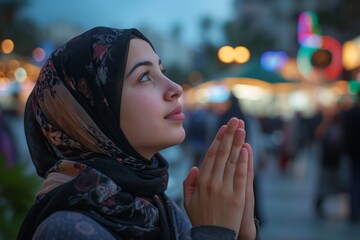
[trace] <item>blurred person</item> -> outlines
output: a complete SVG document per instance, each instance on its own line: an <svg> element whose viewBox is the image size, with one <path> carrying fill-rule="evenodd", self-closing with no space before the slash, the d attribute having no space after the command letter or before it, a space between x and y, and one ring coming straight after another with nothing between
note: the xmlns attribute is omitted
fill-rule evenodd
<svg viewBox="0 0 360 240"><path fill-rule="evenodd" d="M218 106L222 104L211 102L207 102L207 103L196 107L190 110L186 114L187 118L186 122L188 123L184 126L187 131L186 138L184 142L185 148L185 152L186 151L193 155L193 164L200 167L208 149L213 141L218 129L218 120L219 114L217 111Z"/></svg>
<svg viewBox="0 0 360 240"><path fill-rule="evenodd" d="M296 112L291 118L283 121L282 129L283 135L283 140L281 144L280 150L280 154L279 167L282 172L286 172L289 166L293 163L297 156L301 148L301 144L303 131L302 119L300 113Z"/></svg>
<svg viewBox="0 0 360 240"><path fill-rule="evenodd" d="M245 142L244 121L232 118L220 128L204 159L202 168L192 167L183 184L185 214L165 193L168 180L168 163L159 152L184 141L185 133L182 125L184 118L179 100L183 89L164 75L165 70L150 41L137 29L117 29L98 26L77 36L53 52L42 68L35 86L27 101L25 113L25 127L28 146L38 174L45 179L42 188L36 197L36 201L26 217L19 232L18 239L228 239L254 239L258 237L257 221L254 217L253 170L253 156L251 146Z"/></svg>
<svg viewBox="0 0 360 240"><path fill-rule="evenodd" d="M213 140L216 135L218 127L218 118L222 110L222 104L218 102L208 102L206 106L205 105L206 113L206 120L204 124L205 124L206 128L205 147L204 149L207 150L210 146ZM203 155L202 160L204 157L205 151Z"/></svg>
<svg viewBox="0 0 360 240"><path fill-rule="evenodd" d="M207 133L207 129L206 125L208 116L207 111L208 110L200 106L196 108L188 111L187 117L189 118L187 125L187 132L186 141L187 145L193 156L193 163L197 166L201 166L204 153L208 149L205 149L206 139Z"/></svg>
<svg viewBox="0 0 360 240"><path fill-rule="evenodd" d="M316 139L316 130L321 122L323 117L322 114L321 110L318 109L318 110L306 120L307 124L307 129L308 133L307 136L308 138L306 143L308 147L308 152L310 156L308 157L312 157L313 155L317 155L317 149L319 149L319 141L320 140Z"/></svg>
<svg viewBox="0 0 360 240"><path fill-rule="evenodd" d="M320 217L324 216L323 209L323 205L325 198L333 194L341 193L346 191L345 185L341 178L340 169L341 160L343 155L343 137L341 113L337 107L333 107L336 109L324 110L324 112L322 120L316 129L315 135L320 145L320 171L315 201L315 206L316 212Z"/></svg>
<svg viewBox="0 0 360 240"><path fill-rule="evenodd" d="M254 193L256 201L254 212L255 216L259 219L262 219L261 223L263 224L264 220L262 212L262 205L261 200L262 200L260 188L261 188L259 178L260 178L259 174L263 168L266 160L265 157L266 153L265 149L266 147L265 140L260 121L256 116L247 115L247 126L246 124L247 132L251 133L248 135L248 143L252 146L253 154L253 160L254 170L257 174L254 177Z"/></svg>
<svg viewBox="0 0 360 240"><path fill-rule="evenodd" d="M360 92L358 92L356 96L356 100L354 106L344 112L343 117L343 126L344 134L343 134L346 153L347 153L350 161L350 170L351 168L350 177L350 203L351 207L350 214L350 220L355 222L360 220L360 147L359 143L360 129Z"/></svg>
<svg viewBox="0 0 360 240"><path fill-rule="evenodd" d="M238 98L231 92L229 98L227 102L227 107L225 111L219 114L219 117L218 126L221 126L227 123L228 119L229 119L232 117L236 117L243 120L245 122L245 126L247 122L247 118L245 114L241 108Z"/></svg>

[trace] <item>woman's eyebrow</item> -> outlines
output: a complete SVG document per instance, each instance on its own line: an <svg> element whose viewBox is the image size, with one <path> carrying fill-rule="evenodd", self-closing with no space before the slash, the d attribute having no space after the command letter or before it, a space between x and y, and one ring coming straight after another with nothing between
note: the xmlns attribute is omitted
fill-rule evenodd
<svg viewBox="0 0 360 240"><path fill-rule="evenodd" d="M150 61L142 61L137 63L136 63L126 76L127 77L129 77L136 69L137 68L141 66L153 66L153 63ZM159 58L159 65L161 65L161 61Z"/></svg>
<svg viewBox="0 0 360 240"><path fill-rule="evenodd" d="M142 61L137 63L136 63L129 72L126 77L129 77L136 69L137 68L141 66L153 66L152 62L148 61Z"/></svg>

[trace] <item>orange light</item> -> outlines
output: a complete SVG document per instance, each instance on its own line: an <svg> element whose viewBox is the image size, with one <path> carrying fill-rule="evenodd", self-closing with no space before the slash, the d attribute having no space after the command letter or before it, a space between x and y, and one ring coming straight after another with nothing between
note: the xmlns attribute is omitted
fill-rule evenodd
<svg viewBox="0 0 360 240"><path fill-rule="evenodd" d="M226 63L230 63L234 61L235 57L235 53L234 49L230 46L222 46L218 51L218 58L219 58L221 62Z"/></svg>
<svg viewBox="0 0 360 240"><path fill-rule="evenodd" d="M13 52L14 48L14 42L10 39L6 39L2 41L1 46L1 51L6 54L11 54L9 53Z"/></svg>
<svg viewBox="0 0 360 240"><path fill-rule="evenodd" d="M243 64L241 63L246 63L250 58L250 52L247 48L242 46L239 46L235 48L235 62L239 63Z"/></svg>

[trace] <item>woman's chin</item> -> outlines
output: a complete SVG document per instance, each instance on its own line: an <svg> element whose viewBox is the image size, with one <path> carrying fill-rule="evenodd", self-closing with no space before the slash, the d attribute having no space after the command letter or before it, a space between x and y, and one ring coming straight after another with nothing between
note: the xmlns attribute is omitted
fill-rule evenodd
<svg viewBox="0 0 360 240"><path fill-rule="evenodd" d="M166 148L174 146L182 143L185 139L186 133L185 135L185 130L183 129L176 134L173 135L175 136L168 140L168 146Z"/></svg>
<svg viewBox="0 0 360 240"><path fill-rule="evenodd" d="M182 127L179 134L179 138L177 143L175 144L180 144L181 143L185 140L186 134L184 128Z"/></svg>

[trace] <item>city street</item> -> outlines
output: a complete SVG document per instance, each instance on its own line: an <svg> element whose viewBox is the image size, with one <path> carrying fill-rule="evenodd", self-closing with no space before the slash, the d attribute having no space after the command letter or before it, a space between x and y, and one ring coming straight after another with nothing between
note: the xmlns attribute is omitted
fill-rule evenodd
<svg viewBox="0 0 360 240"><path fill-rule="evenodd" d="M347 203L349 197L345 194L340 194L328 197L323 205L326 218L321 219L316 215L313 207L314 195L316 192L316 184L319 171L318 161L315 158L316 154L311 154L308 149L298 156L286 173L280 172L275 159L271 159L268 163L267 168L259 173L260 197L261 217L263 221L261 227L261 240L332 240L355 239L360 239L360 223L351 223L347 221L346 216L349 210Z"/></svg>

